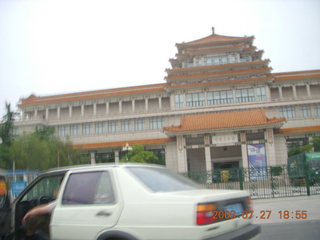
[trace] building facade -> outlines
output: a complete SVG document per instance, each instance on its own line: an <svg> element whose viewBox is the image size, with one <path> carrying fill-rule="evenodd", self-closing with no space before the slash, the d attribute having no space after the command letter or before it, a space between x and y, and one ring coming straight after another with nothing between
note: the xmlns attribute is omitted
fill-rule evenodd
<svg viewBox="0 0 320 240"><path fill-rule="evenodd" d="M273 73L269 66L270 60L262 59L263 51L259 50L253 45L254 37L233 37L214 34L214 28L211 35L194 41L176 44L177 50L176 56L169 60L172 67L167 70L166 83L47 96L43 97L33 95L20 101L18 105L21 112L21 120L15 123L18 134L24 131L33 131L36 126L53 126L58 136L63 138L68 136L77 147L81 146L83 150L91 154L91 162L118 162L123 146L141 144L148 149L164 153L167 167L179 172L247 167L254 167L285 164L287 159L287 146L293 143L307 142L320 134L320 70L278 73Z"/></svg>

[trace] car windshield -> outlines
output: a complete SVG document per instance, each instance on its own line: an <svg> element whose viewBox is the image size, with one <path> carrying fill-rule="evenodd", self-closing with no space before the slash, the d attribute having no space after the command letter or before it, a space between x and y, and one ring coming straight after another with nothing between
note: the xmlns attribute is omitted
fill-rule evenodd
<svg viewBox="0 0 320 240"><path fill-rule="evenodd" d="M185 191L190 190L201 189L201 187L195 183L188 179L168 169L164 168L140 167L128 167L129 170L145 185L153 192L164 192Z"/></svg>

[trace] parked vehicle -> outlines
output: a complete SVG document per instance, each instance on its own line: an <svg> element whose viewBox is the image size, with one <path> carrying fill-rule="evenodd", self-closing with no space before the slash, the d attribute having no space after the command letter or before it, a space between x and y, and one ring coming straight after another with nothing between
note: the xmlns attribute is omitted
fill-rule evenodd
<svg viewBox="0 0 320 240"><path fill-rule="evenodd" d="M4 239L5 235L9 232L10 228L10 198L8 190L8 188L5 176L0 174L0 238L1 240Z"/></svg>
<svg viewBox="0 0 320 240"><path fill-rule="evenodd" d="M288 169L289 177L293 185L297 185L306 184L306 180L308 180L311 185L315 184L316 183L320 183L320 152L315 152L311 153L303 153L292 156L288 158Z"/></svg>
<svg viewBox="0 0 320 240"><path fill-rule="evenodd" d="M57 204L51 216L50 227L50 238L56 240L69 240L73 239L84 240L154 240L158 239L165 240L222 239L234 239L240 237L244 239L249 239L260 233L260 226L252 224L253 219L248 216L252 212L250 195L244 191L222 190L208 190L200 187L188 179L161 166L137 164L121 164L119 165L102 165L75 167L67 169L52 170L38 176L15 200L12 207L12 238L20 240L17 233L21 227L21 221L26 212L36 206L56 200Z"/></svg>

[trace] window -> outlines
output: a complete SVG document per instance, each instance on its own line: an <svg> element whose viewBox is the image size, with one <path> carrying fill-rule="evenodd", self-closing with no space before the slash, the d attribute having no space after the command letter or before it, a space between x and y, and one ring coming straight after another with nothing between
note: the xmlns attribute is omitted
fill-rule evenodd
<svg viewBox="0 0 320 240"><path fill-rule="evenodd" d="M95 133L98 134L103 134L105 131L104 127L104 123L102 122L97 122L99 123L95 123Z"/></svg>
<svg viewBox="0 0 320 240"><path fill-rule="evenodd" d="M64 193L63 192L62 204L67 205L92 204L109 204L114 203L115 199L114 192L112 187L111 178L109 172L102 171L100 172L88 172L71 174L69 177Z"/></svg>
<svg viewBox="0 0 320 240"><path fill-rule="evenodd" d="M122 120L121 123L121 128L123 132L127 132L131 131L131 120Z"/></svg>
<svg viewBox="0 0 320 240"><path fill-rule="evenodd" d="M202 62L202 58L201 57L197 57L196 60L196 66L202 66L203 65Z"/></svg>
<svg viewBox="0 0 320 240"><path fill-rule="evenodd" d="M224 91L220 91L208 92L207 97L208 95L208 105L212 105L225 104L233 103L233 91L231 90L222 90Z"/></svg>
<svg viewBox="0 0 320 240"><path fill-rule="evenodd" d="M190 93L192 94L187 94L187 107L203 106L205 102L204 99L204 93Z"/></svg>
<svg viewBox="0 0 320 240"><path fill-rule="evenodd" d="M163 128L164 124L164 119L162 118L151 118L150 121L150 129L154 130L161 129Z"/></svg>
<svg viewBox="0 0 320 240"><path fill-rule="evenodd" d="M187 67L185 68L189 67L193 67L194 66L193 61L193 59L190 59L184 62L184 67Z"/></svg>
<svg viewBox="0 0 320 240"><path fill-rule="evenodd" d="M39 198L45 196L47 197L46 199L48 202L56 199L60 186L61 183L64 177L64 172L63 174L55 175L57 176L44 177L37 182L25 195L22 200L23 201L28 201L37 199L41 199ZM42 204L44 203L43 201Z"/></svg>
<svg viewBox="0 0 320 240"><path fill-rule="evenodd" d="M249 62L250 60L249 56L241 56L240 58L240 62Z"/></svg>
<svg viewBox="0 0 320 240"><path fill-rule="evenodd" d="M254 100L254 92L252 88L248 89L237 89L236 92L236 102L238 103L249 102L253 102Z"/></svg>
<svg viewBox="0 0 320 240"><path fill-rule="evenodd" d="M257 100L258 101L266 101L266 91L265 87L258 87L260 88L256 88Z"/></svg>
<svg viewBox="0 0 320 240"><path fill-rule="evenodd" d="M311 115L311 113L310 106L306 105L307 106L301 106L301 117L305 118L309 118Z"/></svg>
<svg viewBox="0 0 320 240"><path fill-rule="evenodd" d="M135 167L129 167L128 169L147 187L154 192L167 192L182 191L187 190L202 189L200 187L188 179L183 177L176 173L165 168L157 168Z"/></svg>
<svg viewBox="0 0 320 240"><path fill-rule="evenodd" d="M117 132L117 121L109 121L108 124L108 131L109 133L113 133Z"/></svg>
<svg viewBox="0 0 320 240"><path fill-rule="evenodd" d="M71 136L78 136L79 134L79 125L75 124L74 124L70 126L70 130Z"/></svg>
<svg viewBox="0 0 320 240"><path fill-rule="evenodd" d="M175 95L175 106L178 110L178 108L183 108L184 106L184 95L182 94L177 94L179 95Z"/></svg>
<svg viewBox="0 0 320 240"><path fill-rule="evenodd" d="M315 116L320 116L320 104L318 105L314 105L314 108Z"/></svg>
<svg viewBox="0 0 320 240"><path fill-rule="evenodd" d="M137 131L141 131L145 129L145 124L144 119L136 119L135 122L135 130Z"/></svg>
<svg viewBox="0 0 320 240"><path fill-rule="evenodd" d="M213 65L228 64L229 62L229 56L227 55L221 55L219 56L207 56L205 59L205 65Z"/></svg>
<svg viewBox="0 0 320 240"><path fill-rule="evenodd" d="M283 117L288 118L286 119L291 119L296 117L295 112L295 107L284 107L280 108L280 116Z"/></svg>
<svg viewBox="0 0 320 240"><path fill-rule="evenodd" d="M235 63L238 62L238 59L236 54L232 54L234 55L231 55L231 63Z"/></svg>
<svg viewBox="0 0 320 240"><path fill-rule="evenodd" d="M59 126L59 137L63 137L67 136L68 133L67 126Z"/></svg>
<svg viewBox="0 0 320 240"><path fill-rule="evenodd" d="M83 135L90 135L91 133L91 124L89 123L84 123L82 126Z"/></svg>

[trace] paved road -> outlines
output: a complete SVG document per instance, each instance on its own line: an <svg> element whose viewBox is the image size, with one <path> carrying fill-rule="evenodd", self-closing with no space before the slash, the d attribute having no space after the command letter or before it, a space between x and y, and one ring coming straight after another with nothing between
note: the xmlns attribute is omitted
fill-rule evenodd
<svg viewBox="0 0 320 240"><path fill-rule="evenodd" d="M315 196L307 197L277 198L253 200L253 206L255 215L254 218L254 223L260 224L262 228L262 233L254 240L271 240L275 239L288 240L302 240L307 239L312 240L316 240L320 239L320 194Z"/></svg>
<svg viewBox="0 0 320 240"><path fill-rule="evenodd" d="M320 195L314 195L309 197L305 196L301 197L275 198L269 199L261 199L253 200L254 218L254 223L263 224L271 223L294 222L301 221L320 220Z"/></svg>

